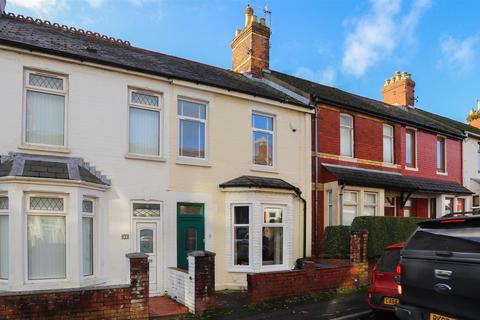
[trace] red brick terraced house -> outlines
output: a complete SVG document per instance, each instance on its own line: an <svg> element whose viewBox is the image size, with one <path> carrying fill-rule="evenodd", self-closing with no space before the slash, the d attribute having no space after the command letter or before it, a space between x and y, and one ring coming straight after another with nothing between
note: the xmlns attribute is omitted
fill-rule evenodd
<svg viewBox="0 0 480 320"><path fill-rule="evenodd" d="M444 122L415 107L415 83L409 73L396 72L393 77L386 80L382 89L383 101L374 100L269 69L269 42L270 32L265 32L264 21L254 24L247 22L256 19L251 8L246 9L246 28L238 31L232 43L232 69L250 76L288 94L295 99L308 103L317 109L312 119L312 160L313 202L312 206L313 236L313 252L318 253L321 248L324 227L331 225L350 225L355 217L364 215L433 217L456 211L466 211L472 193L462 185L462 144L465 134L463 130Z"/></svg>

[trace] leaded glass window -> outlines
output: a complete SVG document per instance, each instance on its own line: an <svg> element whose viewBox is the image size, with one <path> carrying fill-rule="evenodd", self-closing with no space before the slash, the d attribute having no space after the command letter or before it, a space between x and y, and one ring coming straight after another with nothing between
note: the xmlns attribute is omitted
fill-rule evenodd
<svg viewBox="0 0 480 320"><path fill-rule="evenodd" d="M152 106L159 106L159 97L155 95L143 94L145 93L132 92L132 103L137 104Z"/></svg>
<svg viewBox="0 0 480 320"><path fill-rule="evenodd" d="M9 206L8 199L8 197L2 196L0 196L0 210L8 210Z"/></svg>
<svg viewBox="0 0 480 320"><path fill-rule="evenodd" d="M33 86L50 89L62 91L64 87L62 78L57 78L55 77L30 73L29 76L29 84Z"/></svg>
<svg viewBox="0 0 480 320"><path fill-rule="evenodd" d="M30 210L41 211L64 211L64 202L62 198L44 197L30 197Z"/></svg>
<svg viewBox="0 0 480 320"><path fill-rule="evenodd" d="M83 200L82 203L82 212L87 213L93 213L93 201L91 200Z"/></svg>
<svg viewBox="0 0 480 320"><path fill-rule="evenodd" d="M133 206L133 216L136 217L159 217L160 215L160 204L150 203L134 203Z"/></svg>

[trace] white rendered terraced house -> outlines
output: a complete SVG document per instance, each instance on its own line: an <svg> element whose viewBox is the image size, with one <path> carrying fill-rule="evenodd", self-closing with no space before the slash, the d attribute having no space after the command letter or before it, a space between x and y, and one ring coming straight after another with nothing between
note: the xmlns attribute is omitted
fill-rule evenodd
<svg viewBox="0 0 480 320"><path fill-rule="evenodd" d="M140 251L149 255L151 295L160 295L169 290L167 281L170 268L187 268L187 252L194 250L208 250L216 253L216 288L238 288L246 286L246 273L291 269L297 258L310 254L310 236L302 231L311 229L310 214L304 221L304 199L309 213L311 192L310 127L312 110L306 104L245 75L203 64L137 48L126 42L104 38L71 29L65 30L47 23L8 15L0 15L0 137L0 291L16 291L120 284L129 282L129 268L125 253Z"/></svg>

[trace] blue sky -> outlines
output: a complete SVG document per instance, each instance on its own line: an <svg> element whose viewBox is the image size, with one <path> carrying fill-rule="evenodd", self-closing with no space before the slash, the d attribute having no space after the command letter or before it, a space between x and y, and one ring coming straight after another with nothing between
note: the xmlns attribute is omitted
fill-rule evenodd
<svg viewBox="0 0 480 320"><path fill-rule="evenodd" d="M411 72L416 84L417 106L462 121L480 96L479 64L480 28L478 21L480 2L472 0L373 0L369 1L347 0L298 0L294 1L278 0L100 0L7 0L7 11L39 17L72 26L84 28L131 41L134 45L226 68L231 68L231 53L229 45L236 28L242 28L244 21L244 11L247 4L251 3L259 16L266 4L272 12L271 68L372 98L381 99L380 90L385 79L393 75L394 70Z"/></svg>

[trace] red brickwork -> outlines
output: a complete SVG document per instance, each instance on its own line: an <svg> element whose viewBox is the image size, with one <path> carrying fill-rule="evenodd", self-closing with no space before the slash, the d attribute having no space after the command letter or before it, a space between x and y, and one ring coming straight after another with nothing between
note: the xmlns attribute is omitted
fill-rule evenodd
<svg viewBox="0 0 480 320"><path fill-rule="evenodd" d="M108 319L148 319L148 263L147 258L139 255L131 255L130 260L130 270L131 284L122 286L111 286L103 288L71 289L18 293L6 293L0 294L0 319Z"/></svg>
<svg viewBox="0 0 480 320"><path fill-rule="evenodd" d="M195 256L195 314L202 313L207 310L211 310L215 308L215 253L204 251L204 255L199 255Z"/></svg>
<svg viewBox="0 0 480 320"><path fill-rule="evenodd" d="M304 262L302 269L291 271L260 273L247 275L248 289L248 294L250 302L255 303L260 303L266 301L288 297L306 295L311 293L343 288L354 288L368 284L368 273L367 246L368 234L364 232L352 234L351 247L351 264L349 265L329 268L317 269L313 262ZM335 260L335 265L339 262Z"/></svg>

